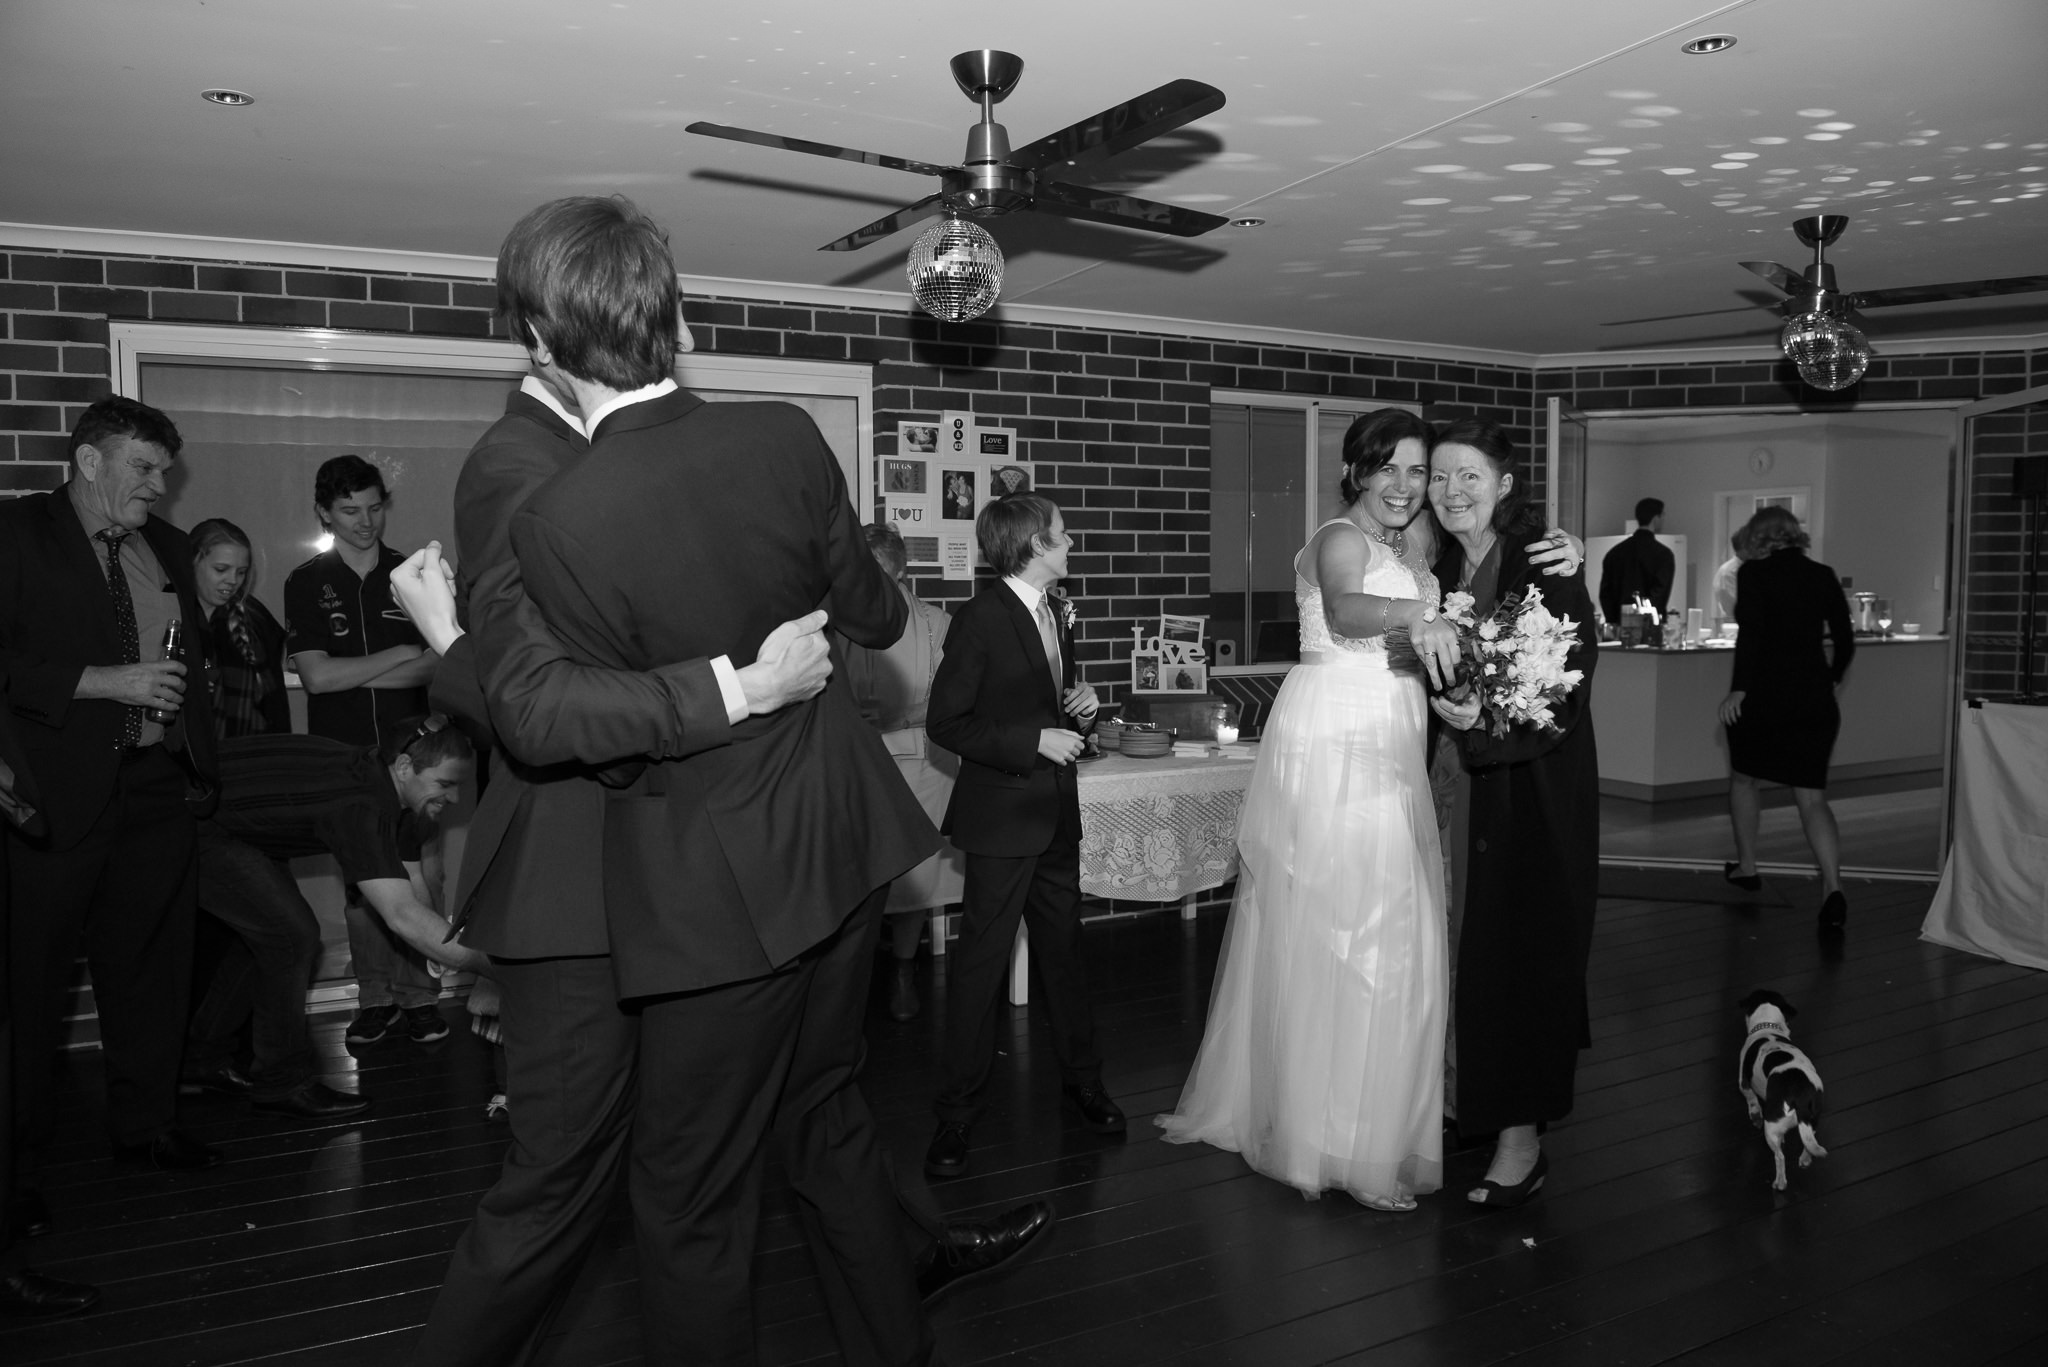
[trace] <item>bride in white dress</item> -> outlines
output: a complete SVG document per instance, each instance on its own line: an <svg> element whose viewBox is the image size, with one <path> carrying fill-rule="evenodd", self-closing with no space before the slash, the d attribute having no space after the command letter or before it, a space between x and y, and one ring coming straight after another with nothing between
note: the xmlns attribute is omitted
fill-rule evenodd
<svg viewBox="0 0 2048 1367"><path fill-rule="evenodd" d="M1448 998L1444 870L1425 764L1426 703L1421 667L1390 659L1387 635L1405 636L1433 672L1456 661L1456 634L1436 617L1438 591L1421 546L1407 544L1406 530L1425 505L1430 430L1410 413L1384 409L1355 421L1344 441L1346 516L1321 526L1294 561L1302 664L1288 673L1265 727L1239 830L1240 873L1202 1046L1176 1112L1158 1119L1172 1142L1204 1142L1241 1153L1252 1168L1314 1196L1336 1187L1377 1209L1404 1210L1441 1185L1445 1021Z"/></svg>

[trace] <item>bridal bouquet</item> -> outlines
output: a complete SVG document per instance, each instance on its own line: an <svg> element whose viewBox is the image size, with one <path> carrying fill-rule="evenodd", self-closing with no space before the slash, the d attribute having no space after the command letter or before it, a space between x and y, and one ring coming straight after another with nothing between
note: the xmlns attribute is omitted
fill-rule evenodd
<svg viewBox="0 0 2048 1367"><path fill-rule="evenodd" d="M1457 591L1445 597L1441 615L1460 631L1459 683L1477 691L1482 721L1495 737L1504 736L1513 724L1524 723L1555 731L1559 729L1552 709L1582 681L1582 671L1565 668L1569 652L1577 641L1578 624L1568 617L1556 617L1544 606L1541 590L1532 586L1525 594L1510 595L1482 620L1476 616L1472 594Z"/></svg>

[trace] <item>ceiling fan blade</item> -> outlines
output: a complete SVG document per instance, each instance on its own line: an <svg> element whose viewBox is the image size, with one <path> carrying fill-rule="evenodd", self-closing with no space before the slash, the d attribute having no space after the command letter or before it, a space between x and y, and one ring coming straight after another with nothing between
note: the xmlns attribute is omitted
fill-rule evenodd
<svg viewBox="0 0 2048 1367"><path fill-rule="evenodd" d="M686 132L830 158L857 162L919 174L942 175L959 168L939 166L923 162L757 131L699 121L687 125Z"/></svg>
<svg viewBox="0 0 2048 1367"><path fill-rule="evenodd" d="M1861 309L1994 296L2007 294L2048 290L2048 274L1999 279L1917 286L1856 293L1851 298L1851 304Z"/></svg>
<svg viewBox="0 0 2048 1367"><path fill-rule="evenodd" d="M1016 150L1009 159L1012 166L1029 169L1100 159L1135 146L1224 107L1224 93L1202 82L1179 78Z"/></svg>
<svg viewBox="0 0 2048 1367"><path fill-rule="evenodd" d="M843 237L821 247L819 251L845 251L854 250L892 235L910 225L944 211L944 194L935 194L902 208Z"/></svg>
<svg viewBox="0 0 2048 1367"><path fill-rule="evenodd" d="M1605 322L1599 326L1620 326L1678 320L1746 312L1756 308L1773 309L1778 307L1777 302L1753 304L1731 308L1635 318Z"/></svg>
<svg viewBox="0 0 2048 1367"><path fill-rule="evenodd" d="M1743 261L1740 265L1789 295L1810 294L1813 288L1801 274L1775 262Z"/></svg>
<svg viewBox="0 0 2048 1367"><path fill-rule="evenodd" d="M1197 236L1228 223L1228 218L1110 191L1082 187L1040 179L1035 186L1035 207L1079 219L1185 237Z"/></svg>

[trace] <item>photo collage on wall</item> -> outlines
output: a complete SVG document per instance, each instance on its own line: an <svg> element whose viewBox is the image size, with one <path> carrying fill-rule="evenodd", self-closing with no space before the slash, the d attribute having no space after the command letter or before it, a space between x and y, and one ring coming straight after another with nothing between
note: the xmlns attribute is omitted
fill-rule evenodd
<svg viewBox="0 0 2048 1367"><path fill-rule="evenodd" d="M1016 459L1019 449L1014 428L979 425L972 413L948 411L937 421L902 421L897 425L897 455L877 460L878 500L883 520L893 523L903 537L911 570L938 570L946 579L969 580L981 561L974 530L975 517L990 499L1033 489L1033 467Z"/></svg>
<svg viewBox="0 0 2048 1367"><path fill-rule="evenodd" d="M1166 693L1203 693L1207 691L1209 658L1204 642L1207 617L1162 614L1157 635L1147 637L1142 625L1133 628L1134 644L1129 685L1134 691Z"/></svg>

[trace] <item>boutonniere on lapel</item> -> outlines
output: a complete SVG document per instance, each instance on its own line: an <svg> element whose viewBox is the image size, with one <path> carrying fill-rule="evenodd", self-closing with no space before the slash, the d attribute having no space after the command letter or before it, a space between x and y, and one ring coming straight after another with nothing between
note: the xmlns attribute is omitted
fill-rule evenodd
<svg viewBox="0 0 2048 1367"><path fill-rule="evenodd" d="M1064 628L1071 634L1075 626L1078 614L1074 604L1064 592L1057 589L1048 590L1059 619Z"/></svg>

